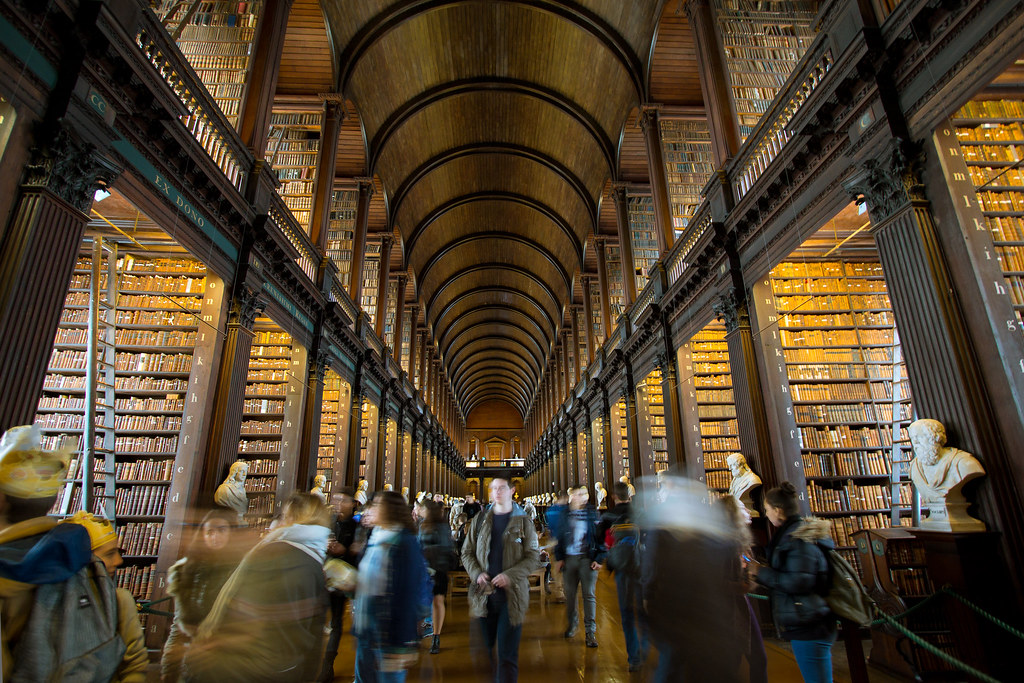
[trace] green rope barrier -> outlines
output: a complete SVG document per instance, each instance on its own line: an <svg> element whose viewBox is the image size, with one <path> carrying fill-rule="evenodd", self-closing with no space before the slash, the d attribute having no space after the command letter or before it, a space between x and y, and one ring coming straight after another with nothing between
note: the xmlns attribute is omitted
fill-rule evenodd
<svg viewBox="0 0 1024 683"><path fill-rule="evenodd" d="M915 645L925 650L959 670L972 676L985 683L1001 683L998 680L980 671L961 661L925 640L902 625L895 619L878 611L881 620L899 631Z"/></svg>
<svg viewBox="0 0 1024 683"><path fill-rule="evenodd" d="M951 587L947 585L940 589L941 593L948 595L959 601L969 608L998 626L1020 639L1024 640L1024 632L1017 629L984 610L964 597L955 592Z"/></svg>
<svg viewBox="0 0 1024 683"><path fill-rule="evenodd" d="M767 601L770 599L768 596L754 593L747 593L746 595L747 597L759 600Z"/></svg>

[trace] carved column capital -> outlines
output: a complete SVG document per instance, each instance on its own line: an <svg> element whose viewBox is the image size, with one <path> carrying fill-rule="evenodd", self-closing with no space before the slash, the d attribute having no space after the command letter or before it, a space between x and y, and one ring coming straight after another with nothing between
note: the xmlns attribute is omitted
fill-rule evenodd
<svg viewBox="0 0 1024 683"><path fill-rule="evenodd" d="M737 294L735 288L730 288L728 291L718 297L717 301L713 304L712 309L716 316L716 318L724 323L727 333L732 332L742 325L747 322L747 313L745 304Z"/></svg>
<svg viewBox="0 0 1024 683"><path fill-rule="evenodd" d="M657 129L657 125L661 104L648 103L640 106L640 114L638 120L642 130L646 133L652 129L657 132L660 133Z"/></svg>
<svg viewBox="0 0 1024 683"><path fill-rule="evenodd" d="M309 366L310 374L315 382L323 382L325 378L326 372L330 365L330 354L324 349L319 349L315 356L310 356L309 361Z"/></svg>
<svg viewBox="0 0 1024 683"><path fill-rule="evenodd" d="M873 222L877 226L912 201L925 201L923 182L921 176L924 164L924 154L920 145L897 139L886 157L880 159L869 159L863 163L856 174L843 185L846 191L858 204L866 203Z"/></svg>
<svg viewBox="0 0 1024 683"><path fill-rule="evenodd" d="M39 143L31 149L29 161L25 168L25 186L45 188L83 213L88 211L94 200L94 194L97 189L108 187L122 170L96 152L96 148L91 144L81 140L62 127L48 141Z"/></svg>
<svg viewBox="0 0 1024 683"><path fill-rule="evenodd" d="M253 328L256 318L265 310L266 302L260 297L260 291L248 285L242 284L233 298L229 321L236 323L249 330Z"/></svg>

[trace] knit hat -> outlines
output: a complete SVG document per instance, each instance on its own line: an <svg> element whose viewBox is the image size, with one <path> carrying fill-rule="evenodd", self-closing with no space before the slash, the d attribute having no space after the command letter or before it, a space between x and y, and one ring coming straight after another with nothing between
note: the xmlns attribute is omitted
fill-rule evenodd
<svg viewBox="0 0 1024 683"><path fill-rule="evenodd" d="M80 510L71 517L64 520L60 523L71 523L83 526L89 534L91 549L95 550L117 540L117 535L113 524L105 518Z"/></svg>
<svg viewBox="0 0 1024 683"><path fill-rule="evenodd" d="M41 444L41 429L36 425L11 427L0 439L0 491L15 498L28 499L48 498L55 495L66 476L72 452L71 448L64 448L52 451L43 450Z"/></svg>

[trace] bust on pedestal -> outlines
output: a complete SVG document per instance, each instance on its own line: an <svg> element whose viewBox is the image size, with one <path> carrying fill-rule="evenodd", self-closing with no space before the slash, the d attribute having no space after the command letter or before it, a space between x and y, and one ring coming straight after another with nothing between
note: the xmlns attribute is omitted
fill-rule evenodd
<svg viewBox="0 0 1024 683"><path fill-rule="evenodd" d="M604 487L602 482L595 482L595 488L596 508L600 509L607 495L607 491Z"/></svg>
<svg viewBox="0 0 1024 683"><path fill-rule="evenodd" d="M409 499L409 487L402 487L401 490L401 494L403 498L406 502L408 505Z"/></svg>
<svg viewBox="0 0 1024 683"><path fill-rule="evenodd" d="M622 483L626 484L631 498L635 496L636 492L635 488L630 482L629 475L622 475L619 480Z"/></svg>
<svg viewBox="0 0 1024 683"><path fill-rule="evenodd" d="M316 475L313 482L313 487L310 492L312 494L320 498L325 503L327 502L327 498L324 489L327 480L325 475Z"/></svg>
<svg viewBox="0 0 1024 683"><path fill-rule="evenodd" d="M762 485L762 480L752 471L741 453L733 453L727 457L726 461L732 475L732 479L729 488L729 494L736 498L739 503L746 509L752 518L760 516L753 503L751 496L752 491Z"/></svg>
<svg viewBox="0 0 1024 683"><path fill-rule="evenodd" d="M922 506L928 508L929 516L921 522L921 529L955 532L985 532L985 523L967 514L968 502L963 494L963 487L969 482L984 475L985 471L980 462L969 453L946 445L946 434L943 424L934 419L920 419L911 424L908 430L914 454L910 467L910 476L920 495Z"/></svg>
<svg viewBox="0 0 1024 683"><path fill-rule="evenodd" d="M240 526L247 526L244 517L248 509L248 500L245 488L245 483L249 466L245 461L235 461L230 467L228 476L217 488L214 495L214 500L217 505L234 511L237 515Z"/></svg>
<svg viewBox="0 0 1024 683"><path fill-rule="evenodd" d="M366 505L368 494L368 483L366 479L361 479L358 484L355 499L360 506Z"/></svg>

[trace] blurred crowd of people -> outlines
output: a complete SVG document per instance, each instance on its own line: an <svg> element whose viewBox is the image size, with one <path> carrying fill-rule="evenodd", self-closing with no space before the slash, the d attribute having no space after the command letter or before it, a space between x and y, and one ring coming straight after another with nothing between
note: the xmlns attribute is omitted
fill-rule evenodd
<svg viewBox="0 0 1024 683"><path fill-rule="evenodd" d="M582 602L583 644L598 648L596 583L602 567L613 575L629 672L643 668L652 645L658 652L654 681L767 681L766 656L759 623L747 593L758 588L770 595L774 625L791 646L806 682L831 681L831 649L837 625L825 602L829 576L824 552L830 545L827 525L800 516L796 491L787 483L766 493L764 510L775 532L756 560L746 507L734 496L710 500L705 486L684 478L665 476L636 496L629 480L616 483L602 509L592 503L587 485L518 503L513 481L492 478L485 506L471 494L462 499L420 494L412 504L398 491L339 488L325 496L322 481L313 492L290 494L265 534L245 526L233 509L214 508L199 517L183 557L168 570L166 591L173 599L173 618L160 661L160 680L211 683L235 681L331 681L348 611L355 645L355 682L403 681L426 637L433 655L441 651L451 571L467 574L469 610L495 681L517 681L520 637L529 612L530 575L546 566L548 587L565 606L565 639L574 639L579 631L578 596ZM82 511L60 522L47 515L67 474L68 453L42 450L37 428L10 429L0 444L0 603L3 681L145 681L149 659L134 597L111 580L123 561L112 522Z"/></svg>

